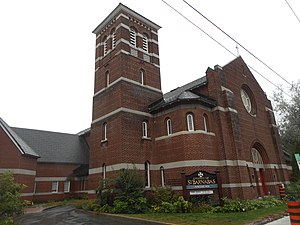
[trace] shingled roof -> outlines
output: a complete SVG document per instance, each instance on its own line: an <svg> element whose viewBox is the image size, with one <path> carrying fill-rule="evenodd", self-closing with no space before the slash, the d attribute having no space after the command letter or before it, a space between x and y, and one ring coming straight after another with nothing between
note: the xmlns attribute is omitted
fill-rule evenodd
<svg viewBox="0 0 300 225"><path fill-rule="evenodd" d="M176 103L183 102L194 102L196 101L208 106L215 106L216 104L215 100L203 95L197 94L196 93L191 90L193 90L201 86L203 86L207 84L207 80L206 76L205 76L198 79L187 84L177 88L163 95L163 98L153 103L148 107L150 112L154 113L155 112L162 110Z"/></svg>
<svg viewBox="0 0 300 225"><path fill-rule="evenodd" d="M18 149L21 153L23 155L34 157L38 158L39 156L31 147L27 145L27 143L22 140L9 126L1 117L0 120L0 126L8 136Z"/></svg>
<svg viewBox="0 0 300 225"><path fill-rule="evenodd" d="M88 164L88 160L89 150L87 144L84 139L79 136L80 135L54 132L37 130L28 129L20 128L11 128L27 145L37 153L41 157L36 161L40 162L55 163L67 163L84 164Z"/></svg>

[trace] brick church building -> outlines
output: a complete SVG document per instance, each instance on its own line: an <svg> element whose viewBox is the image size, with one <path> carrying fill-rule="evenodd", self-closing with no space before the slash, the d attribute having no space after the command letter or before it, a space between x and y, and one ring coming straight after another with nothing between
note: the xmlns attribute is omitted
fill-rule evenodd
<svg viewBox="0 0 300 225"><path fill-rule="evenodd" d="M279 136L271 104L242 58L238 57L226 65L207 69L204 76L167 93L163 94L161 88L158 35L159 26L146 18L120 3L93 32L96 36L95 77L94 82L93 111L91 127L75 135L10 127L4 120L0 119L0 173L9 169L15 174L16 180L27 185L22 194L24 198L36 201L43 201L51 199L59 199L86 194L94 198L96 189L102 179L115 177L122 168L138 168L145 178L145 190L160 186L169 186L180 193L184 188L182 184L182 173L191 174L197 171L205 171L212 174L218 171L222 179L221 189L224 195L230 198L250 199L266 195L278 195L278 184L288 184L291 167L287 165L280 145Z"/></svg>

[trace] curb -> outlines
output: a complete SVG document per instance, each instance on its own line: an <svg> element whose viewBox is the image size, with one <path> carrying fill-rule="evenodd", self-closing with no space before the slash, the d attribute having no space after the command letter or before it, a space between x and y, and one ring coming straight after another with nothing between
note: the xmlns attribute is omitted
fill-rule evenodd
<svg viewBox="0 0 300 225"><path fill-rule="evenodd" d="M172 223L160 222L162 221L149 220L141 218L132 217L124 215L117 214L105 213L97 213L92 211L88 211L81 209L76 209L76 208L74 209L80 211L84 213L96 215L100 215L110 217L112 217L124 219L128 221L142 221L143 223L143 225L175 225L177 224Z"/></svg>
<svg viewBox="0 0 300 225"><path fill-rule="evenodd" d="M53 205L55 206L44 207L40 206L42 207L32 207L24 208L24 211L23 209L24 214L28 214L37 213L43 212L45 210L51 209L56 207L60 207L62 205Z"/></svg>
<svg viewBox="0 0 300 225"><path fill-rule="evenodd" d="M141 221L144 223L142 224L149 225L147 224L152 225L150 224L157 225L175 225L177 224L163 222L152 220L145 219L141 218L132 217L128 216L115 214L105 213L99 213L102 215L113 217L121 218L123 219L135 221Z"/></svg>
<svg viewBox="0 0 300 225"><path fill-rule="evenodd" d="M278 214L271 217L269 217L259 221L253 222L247 225L263 225L277 220L289 215L288 213L284 213L282 214Z"/></svg>

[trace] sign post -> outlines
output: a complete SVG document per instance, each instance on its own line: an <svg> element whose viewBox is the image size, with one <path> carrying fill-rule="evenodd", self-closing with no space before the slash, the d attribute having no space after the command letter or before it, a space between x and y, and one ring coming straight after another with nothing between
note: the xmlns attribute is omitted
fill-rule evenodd
<svg viewBox="0 0 300 225"><path fill-rule="evenodd" d="M188 200L188 195L186 187L186 185L185 176L186 178L185 173L186 172L182 171L181 174L182 187L183 191L183 196L186 201Z"/></svg>
<svg viewBox="0 0 300 225"><path fill-rule="evenodd" d="M218 191L219 201L221 206L224 206L223 194L222 189L222 180L220 175L220 171L216 171L216 173L218 184Z"/></svg>

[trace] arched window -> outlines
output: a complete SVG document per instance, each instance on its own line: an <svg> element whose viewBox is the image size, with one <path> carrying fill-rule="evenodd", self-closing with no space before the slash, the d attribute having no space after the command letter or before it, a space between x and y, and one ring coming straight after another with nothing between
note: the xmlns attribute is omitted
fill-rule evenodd
<svg viewBox="0 0 300 225"><path fill-rule="evenodd" d="M167 135L171 135L172 133L172 125L171 120L169 117L166 121Z"/></svg>
<svg viewBox="0 0 300 225"><path fill-rule="evenodd" d="M161 166L160 169L161 182L161 186L164 187L165 185L165 181L164 168L165 167Z"/></svg>
<svg viewBox="0 0 300 225"><path fill-rule="evenodd" d="M151 162L147 161L145 163L145 186L146 188L150 188L151 184L150 186L150 163Z"/></svg>
<svg viewBox="0 0 300 225"><path fill-rule="evenodd" d="M145 74L143 68L142 70L141 68L140 73L141 84L144 85L145 80L144 77L145 79Z"/></svg>
<svg viewBox="0 0 300 225"><path fill-rule="evenodd" d="M143 42L143 46L142 47L145 52L148 52L148 38L146 34L143 34L142 40Z"/></svg>
<svg viewBox="0 0 300 225"><path fill-rule="evenodd" d="M107 140L107 123L105 123L107 122L103 123L102 128L102 140L105 141Z"/></svg>
<svg viewBox="0 0 300 225"><path fill-rule="evenodd" d="M256 148L252 148L251 152L252 154L252 160L254 164L258 164L262 165L264 164L263 161L262 157L258 150Z"/></svg>
<svg viewBox="0 0 300 225"><path fill-rule="evenodd" d="M132 28L131 27L129 33L130 31L130 44L134 46L135 48L136 46L136 31Z"/></svg>
<svg viewBox="0 0 300 225"><path fill-rule="evenodd" d="M106 87L108 87L110 83L110 78L108 70L105 74L105 77Z"/></svg>
<svg viewBox="0 0 300 225"><path fill-rule="evenodd" d="M252 107L250 98L247 92L243 89L241 89L241 95L242 101L244 105L244 106L249 114L251 111L251 109Z"/></svg>
<svg viewBox="0 0 300 225"><path fill-rule="evenodd" d="M188 115L187 113L187 130L190 131L194 131L194 125L193 114L189 113Z"/></svg>
<svg viewBox="0 0 300 225"><path fill-rule="evenodd" d="M254 96L250 88L246 85L242 85L240 92L242 102L246 110L249 114L254 115L256 114L256 104Z"/></svg>
<svg viewBox="0 0 300 225"><path fill-rule="evenodd" d="M111 44L113 50L116 46L116 31L114 28L111 33Z"/></svg>
<svg viewBox="0 0 300 225"><path fill-rule="evenodd" d="M148 136L148 121L143 121L142 124L142 136L143 138L147 138Z"/></svg>
<svg viewBox="0 0 300 225"><path fill-rule="evenodd" d="M103 163L102 168L103 175L103 179L106 179L106 165L107 164Z"/></svg>
<svg viewBox="0 0 300 225"><path fill-rule="evenodd" d="M203 114L204 131L207 132L208 132L209 129L208 124L208 118L206 114Z"/></svg>

